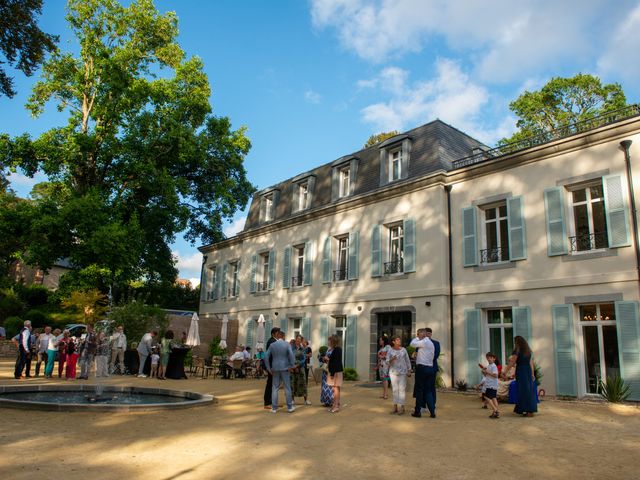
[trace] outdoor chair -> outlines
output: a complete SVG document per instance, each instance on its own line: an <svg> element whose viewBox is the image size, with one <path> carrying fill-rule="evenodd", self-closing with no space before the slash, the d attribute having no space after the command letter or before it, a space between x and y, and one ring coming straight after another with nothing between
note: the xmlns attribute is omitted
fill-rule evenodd
<svg viewBox="0 0 640 480"><path fill-rule="evenodd" d="M199 370L202 377L204 374L205 367L205 363L204 359L196 356L195 355L192 359L192 367L190 371L191 375L195 377L198 373Z"/></svg>
<svg viewBox="0 0 640 480"><path fill-rule="evenodd" d="M234 359L232 369L233 367L233 374L234 378L242 377L246 378L246 376L243 371L243 360L235 360Z"/></svg>

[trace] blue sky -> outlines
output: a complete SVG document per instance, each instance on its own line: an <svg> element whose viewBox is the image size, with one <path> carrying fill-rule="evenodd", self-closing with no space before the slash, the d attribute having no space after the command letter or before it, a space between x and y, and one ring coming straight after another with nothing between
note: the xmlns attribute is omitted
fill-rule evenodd
<svg viewBox="0 0 640 480"><path fill-rule="evenodd" d="M249 179L260 189L361 148L371 134L394 129L405 130L439 118L490 145L514 131L515 121L507 104L525 90L538 89L554 76L572 76L580 72L599 75L605 82L620 82L630 102L640 103L640 0L524 0L520 1L432 0L242 0L155 0L159 11L175 10L179 19L179 42L188 55L202 57L211 85L214 114L230 117L235 127L246 126L253 146L245 161ZM13 99L0 98L0 132L17 135L28 131L33 137L64 121L52 108L33 120L23 106L38 75L28 78L16 73L17 96ZM60 48L73 48L75 42L64 25L65 1L45 0L41 29L61 36ZM178 238L174 246L181 277L198 280L201 258L195 247ZM13 189L25 197L40 178L30 179L18 174L11 176ZM225 231L230 236L243 226L244 213L240 211Z"/></svg>

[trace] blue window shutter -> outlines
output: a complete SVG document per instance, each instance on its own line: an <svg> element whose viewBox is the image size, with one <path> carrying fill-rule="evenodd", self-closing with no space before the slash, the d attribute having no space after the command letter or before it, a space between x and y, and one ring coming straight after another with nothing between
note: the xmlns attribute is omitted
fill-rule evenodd
<svg viewBox="0 0 640 480"><path fill-rule="evenodd" d="M481 343L481 311L478 309L469 309L464 311L466 339L466 357L467 383L474 385L480 382L481 374L478 364L482 360Z"/></svg>
<svg viewBox="0 0 640 480"><path fill-rule="evenodd" d="M333 238L329 236L325 238L323 249L322 264L322 283L330 283L331 281L331 238Z"/></svg>
<svg viewBox="0 0 640 480"><path fill-rule="evenodd" d="M301 319L301 328L302 336L307 340L310 342L311 328L310 329L311 318L309 317L305 317Z"/></svg>
<svg viewBox="0 0 640 480"><path fill-rule="evenodd" d="M255 293L256 291L256 282L257 260L257 255L253 254L251 258L250 282L250 290L249 288L250 293Z"/></svg>
<svg viewBox="0 0 640 480"><path fill-rule="evenodd" d="M220 266L216 266L215 270L215 274L213 290L212 295L212 300L216 301L219 297L220 288L221 272L221 268Z"/></svg>
<svg viewBox="0 0 640 480"><path fill-rule="evenodd" d="M628 208L623 180L620 175L610 175L603 177L603 189L605 200L605 207L609 247L613 248L630 245L630 234Z"/></svg>
<svg viewBox="0 0 640 480"><path fill-rule="evenodd" d="M241 269L241 262L242 261L238 260L237 265L237 277L235 285L234 296L238 298L240 291L240 281L241 275L240 277Z"/></svg>
<svg viewBox="0 0 640 480"><path fill-rule="evenodd" d="M620 361L621 376L630 387L631 393L629 398L633 400L640 400L640 320L638 312L638 303L633 301L620 301L615 303L617 325L617 331Z"/></svg>
<svg viewBox="0 0 640 480"><path fill-rule="evenodd" d="M268 281L267 290L273 290L275 285L275 276L276 254L276 250L272 249L269 253L268 268Z"/></svg>
<svg viewBox="0 0 640 480"><path fill-rule="evenodd" d="M359 231L349 233L349 243L348 247L349 251L348 264L348 280L357 280L359 273Z"/></svg>
<svg viewBox="0 0 640 480"><path fill-rule="evenodd" d="M220 297L224 299L228 298L227 297L227 281L228 267L228 263L225 262L223 266L222 272L221 287Z"/></svg>
<svg viewBox="0 0 640 480"><path fill-rule="evenodd" d="M345 357L345 367L356 368L357 346L357 316L353 315L349 315L346 319L346 334Z"/></svg>
<svg viewBox="0 0 640 480"><path fill-rule="evenodd" d="M519 196L507 199L507 211L509 234L509 259L512 261L526 259L527 254L526 245L526 234L524 212L523 197Z"/></svg>
<svg viewBox="0 0 640 480"><path fill-rule="evenodd" d="M273 327L273 321L268 315L264 315L265 319L265 348L266 346L266 342L269 338L271 335L271 330Z"/></svg>
<svg viewBox="0 0 640 480"><path fill-rule="evenodd" d="M556 380L556 395L577 396L577 385L576 360L574 348L573 321L573 305L568 304L552 306L552 314L555 356Z"/></svg>
<svg viewBox="0 0 640 480"><path fill-rule="evenodd" d="M303 276L303 285L307 286L312 285L313 269L313 256L314 258L313 243L311 242L306 242L305 245L304 257Z"/></svg>
<svg viewBox="0 0 640 480"><path fill-rule="evenodd" d="M476 207L470 207L462 208L462 226L463 248L463 267L476 266L478 263L477 232Z"/></svg>
<svg viewBox="0 0 640 480"><path fill-rule="evenodd" d="M371 241L371 277L380 277L382 274L382 253L381 236L380 225L375 225L372 230Z"/></svg>
<svg viewBox="0 0 640 480"><path fill-rule="evenodd" d="M285 336L285 338L288 342L289 339L288 334L288 318L285 317L280 320L280 329L284 332Z"/></svg>
<svg viewBox="0 0 640 480"><path fill-rule="evenodd" d="M291 275L290 274L291 248L290 246L286 246L284 250L283 268L282 285L283 288L289 288L290 284Z"/></svg>
<svg viewBox="0 0 640 480"><path fill-rule="evenodd" d="M531 311L529 306L525 306L523 307L513 307L513 337L518 336L522 336L532 346L531 329ZM506 352L508 356L512 352Z"/></svg>
<svg viewBox="0 0 640 480"><path fill-rule="evenodd" d="M320 333L319 346L328 346L328 338L329 334L328 323L328 317L324 316L320 317Z"/></svg>
<svg viewBox="0 0 640 480"><path fill-rule="evenodd" d="M567 237L564 214L564 188L553 187L545 189L544 197L547 231L547 246L548 256L563 255L568 253Z"/></svg>
<svg viewBox="0 0 640 480"><path fill-rule="evenodd" d="M250 318L247 320L246 329L245 346L247 346L251 348L253 353L254 347L254 330L256 322L254 318Z"/></svg>
<svg viewBox="0 0 640 480"><path fill-rule="evenodd" d="M404 244L403 257L403 272L416 272L416 253L415 230L415 220L411 219L405 219L403 223Z"/></svg>

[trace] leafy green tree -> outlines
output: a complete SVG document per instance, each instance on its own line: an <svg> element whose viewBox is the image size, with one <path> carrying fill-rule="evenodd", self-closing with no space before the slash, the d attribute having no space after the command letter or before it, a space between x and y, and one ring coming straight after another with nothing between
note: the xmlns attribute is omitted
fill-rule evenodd
<svg viewBox="0 0 640 480"><path fill-rule="evenodd" d="M399 132L395 130L388 132L384 132L376 134L370 136L366 143L364 144L363 148L368 148L396 135L398 135Z"/></svg>
<svg viewBox="0 0 640 480"><path fill-rule="evenodd" d="M620 85L616 83L610 84L603 84L599 78L588 74L579 74L570 78L554 77L538 91L526 91L510 104L510 108L518 117L517 126L519 130L510 137L501 140L499 144L505 144L559 128L564 125L581 121L627 105L626 97Z"/></svg>
<svg viewBox="0 0 640 480"><path fill-rule="evenodd" d="M33 231L34 244L29 247L29 262L48 268L57 258L68 257L77 269L108 270L107 285L143 277L150 281L174 281L176 270L169 245L181 231L193 244L197 239L207 244L224 238L222 224L247 203L254 188L247 179L243 161L250 148L244 127L233 131L229 118L212 116L209 98L211 93L201 60L196 57L187 58L176 41L178 30L175 13L159 14L151 0L134 0L125 7L114 0L69 0L67 20L79 43L79 54L56 52L43 66L42 78L35 86L27 107L37 117L51 101L69 115L66 125L53 128L34 140L25 134L0 143L0 158L5 155L11 168L21 168L28 176L42 170L54 184L34 193L37 213Z"/></svg>
<svg viewBox="0 0 640 480"><path fill-rule="evenodd" d="M35 209L29 202L16 196L12 193L0 191L0 276L6 275L11 264L15 261L23 257L25 244L30 243L30 229L33 222Z"/></svg>
<svg viewBox="0 0 640 480"><path fill-rule="evenodd" d="M126 303L114 307L109 317L113 326L123 325L125 333L129 342L139 342L142 336L148 331L154 329L160 334L163 334L169 324L169 320L166 314L160 307L146 304L138 301L133 300Z"/></svg>
<svg viewBox="0 0 640 480"><path fill-rule="evenodd" d="M59 37L45 33L38 28L35 18L41 14L43 0L0 0L0 54L6 61L0 60L0 94L12 98L16 93L13 84L13 79L5 71L1 65L6 64L13 66L28 76L32 75L42 62L46 53L54 51Z"/></svg>
<svg viewBox="0 0 640 480"><path fill-rule="evenodd" d="M82 291L75 291L71 293L69 297L65 299L61 302L61 306L65 309L69 310L77 315L77 320L82 323L94 324L98 320L102 319L109 308L107 296L103 294L97 289Z"/></svg>

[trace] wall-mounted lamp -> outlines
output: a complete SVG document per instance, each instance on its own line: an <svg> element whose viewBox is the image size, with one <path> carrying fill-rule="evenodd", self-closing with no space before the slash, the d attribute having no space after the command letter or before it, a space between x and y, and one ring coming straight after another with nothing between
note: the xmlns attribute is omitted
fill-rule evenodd
<svg viewBox="0 0 640 480"><path fill-rule="evenodd" d="M274 315L277 317L279 314L279 312L274 312Z"/></svg>
<svg viewBox="0 0 640 480"><path fill-rule="evenodd" d="M429 307L431 306L431 302L430 301L426 301L425 304L425 306Z"/></svg>
<svg viewBox="0 0 640 480"><path fill-rule="evenodd" d="M362 306L358 306L357 309L358 311L362 311Z"/></svg>

